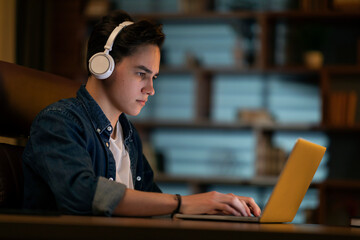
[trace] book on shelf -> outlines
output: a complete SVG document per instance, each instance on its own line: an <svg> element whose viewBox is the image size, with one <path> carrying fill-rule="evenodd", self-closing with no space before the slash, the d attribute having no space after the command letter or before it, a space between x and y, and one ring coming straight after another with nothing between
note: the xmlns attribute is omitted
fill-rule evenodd
<svg viewBox="0 0 360 240"><path fill-rule="evenodd" d="M256 171L256 175L259 176L278 176L280 173L286 161L286 155L285 151L279 148L273 147L267 147L259 151L258 155Z"/></svg>
<svg viewBox="0 0 360 240"><path fill-rule="evenodd" d="M193 13L204 12L209 10L212 9L211 2L204 0L192 1L194 0L180 0L179 3L179 7L181 12L186 13Z"/></svg>
<svg viewBox="0 0 360 240"><path fill-rule="evenodd" d="M327 10L329 7L329 2L326 0L301 0L300 3L300 9L306 11L312 11ZM337 0L333 0L335 1Z"/></svg>
<svg viewBox="0 0 360 240"><path fill-rule="evenodd" d="M333 0L332 5L334 10L345 10L350 11L359 10L360 8L360 1L358 0Z"/></svg>
<svg viewBox="0 0 360 240"><path fill-rule="evenodd" d="M358 217L352 217L350 220L350 226L359 227L360 227L360 216Z"/></svg>
<svg viewBox="0 0 360 240"><path fill-rule="evenodd" d="M274 146L271 144L271 140L267 137L263 137L258 140L258 145L256 165L256 176L260 177L267 176L278 176L280 173L286 161L287 156L286 152L282 149Z"/></svg>
<svg viewBox="0 0 360 240"><path fill-rule="evenodd" d="M109 1L95 0L89 0L86 5L84 11L84 15L87 17L91 18L91 17L95 18L99 18L105 15L109 12L110 7L110 3Z"/></svg>
<svg viewBox="0 0 360 240"><path fill-rule="evenodd" d="M356 114L357 106L357 93L354 91L347 92L345 91L334 91L329 94L328 103L328 119L329 125L334 126L353 126L355 123Z"/></svg>
<svg viewBox="0 0 360 240"><path fill-rule="evenodd" d="M274 124L275 122L274 118L273 117L269 111L265 109L243 109L238 111L238 118L240 122L252 124Z"/></svg>
<svg viewBox="0 0 360 240"><path fill-rule="evenodd" d="M355 91L350 91L352 92L348 93L347 111L347 124L350 125L350 126L355 124L356 111L357 105L357 93L356 95Z"/></svg>

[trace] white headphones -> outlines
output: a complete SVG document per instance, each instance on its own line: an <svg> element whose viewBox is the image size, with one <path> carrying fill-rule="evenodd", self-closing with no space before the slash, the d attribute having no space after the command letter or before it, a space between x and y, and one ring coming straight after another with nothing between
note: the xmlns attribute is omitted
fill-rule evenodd
<svg viewBox="0 0 360 240"><path fill-rule="evenodd" d="M110 35L104 47L105 51L94 54L89 60L89 69L92 74L98 79L105 79L109 77L112 73L114 69L115 64L113 59L109 53L112 49L113 43L116 37L124 27L125 27L134 23L129 21L124 21L115 28Z"/></svg>

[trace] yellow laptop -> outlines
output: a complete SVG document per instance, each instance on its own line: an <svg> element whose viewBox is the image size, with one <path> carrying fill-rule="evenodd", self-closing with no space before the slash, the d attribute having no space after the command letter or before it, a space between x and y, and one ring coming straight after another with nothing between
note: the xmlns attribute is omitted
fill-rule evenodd
<svg viewBox="0 0 360 240"><path fill-rule="evenodd" d="M260 217L250 217L221 215L202 215L176 214L175 217L183 219L212 220L247 222L274 223L287 222L291 222L294 218L303 199L318 167L325 153L326 148L303 139L299 138L295 144L281 173L270 197Z"/></svg>

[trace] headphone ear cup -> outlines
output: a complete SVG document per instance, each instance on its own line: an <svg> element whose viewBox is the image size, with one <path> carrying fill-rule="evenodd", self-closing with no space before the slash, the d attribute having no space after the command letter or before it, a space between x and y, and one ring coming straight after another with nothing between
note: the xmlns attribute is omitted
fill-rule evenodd
<svg viewBox="0 0 360 240"><path fill-rule="evenodd" d="M89 69L92 74L98 79L105 79L109 77L112 73L114 69L114 65L115 65L113 58L108 54L104 52L94 54L90 59L89 62Z"/></svg>

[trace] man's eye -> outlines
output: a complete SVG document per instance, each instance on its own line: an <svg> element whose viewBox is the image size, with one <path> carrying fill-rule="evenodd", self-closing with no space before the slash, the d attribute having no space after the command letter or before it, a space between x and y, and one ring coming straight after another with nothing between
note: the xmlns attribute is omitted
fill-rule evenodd
<svg viewBox="0 0 360 240"><path fill-rule="evenodd" d="M146 73L140 72L138 72L137 75L139 75L141 77L145 77Z"/></svg>
<svg viewBox="0 0 360 240"><path fill-rule="evenodd" d="M154 76L153 79L154 80L158 78L158 76Z"/></svg>

